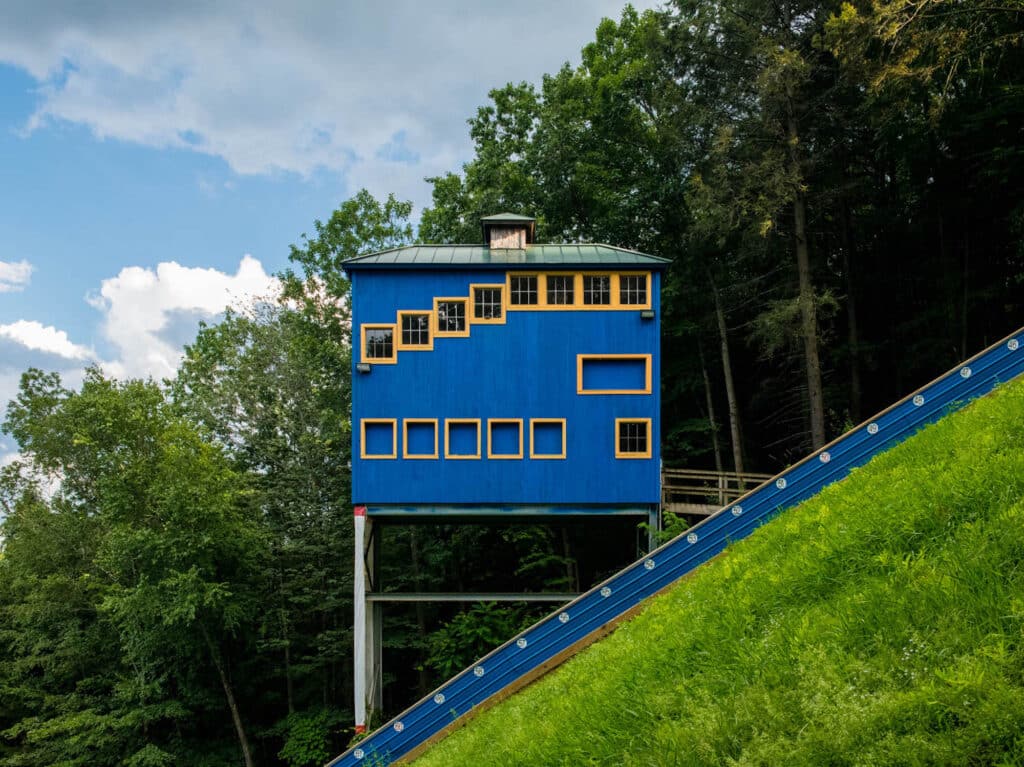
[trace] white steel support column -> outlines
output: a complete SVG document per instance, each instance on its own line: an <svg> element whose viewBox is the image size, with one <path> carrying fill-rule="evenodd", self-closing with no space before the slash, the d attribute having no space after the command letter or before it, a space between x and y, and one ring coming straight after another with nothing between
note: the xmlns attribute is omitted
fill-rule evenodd
<svg viewBox="0 0 1024 767"><path fill-rule="evenodd" d="M367 722L366 701L366 684L367 680L366 667L366 569L365 565L366 537L366 507L357 505L354 510L354 585L353 602L354 610L353 631L354 653L354 697L355 731L360 734L366 731Z"/></svg>
<svg viewBox="0 0 1024 767"><path fill-rule="evenodd" d="M356 506L354 510L354 598L353 643L355 728L357 733L366 732L369 714L382 708L382 645L381 638L383 609L382 604L368 601L368 596L378 589L377 578L379 535L375 535L373 520L366 515L366 506Z"/></svg>

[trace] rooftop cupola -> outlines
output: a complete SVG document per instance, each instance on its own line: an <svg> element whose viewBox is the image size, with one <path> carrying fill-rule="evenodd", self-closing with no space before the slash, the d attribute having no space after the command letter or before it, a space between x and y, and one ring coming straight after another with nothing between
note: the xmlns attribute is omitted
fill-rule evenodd
<svg viewBox="0 0 1024 767"><path fill-rule="evenodd" d="M535 218L509 213L502 213L481 218L485 246L494 249L523 249L529 244L533 244L535 237Z"/></svg>

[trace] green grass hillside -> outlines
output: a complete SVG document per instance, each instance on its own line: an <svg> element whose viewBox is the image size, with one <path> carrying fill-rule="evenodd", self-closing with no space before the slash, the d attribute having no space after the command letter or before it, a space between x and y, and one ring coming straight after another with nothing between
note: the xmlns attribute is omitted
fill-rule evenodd
<svg viewBox="0 0 1024 767"><path fill-rule="evenodd" d="M1018 382L929 428L811 500L777 519L656 600L639 616L540 681L471 722L418 759L415 765L788 765L1024 765L1024 382Z"/></svg>

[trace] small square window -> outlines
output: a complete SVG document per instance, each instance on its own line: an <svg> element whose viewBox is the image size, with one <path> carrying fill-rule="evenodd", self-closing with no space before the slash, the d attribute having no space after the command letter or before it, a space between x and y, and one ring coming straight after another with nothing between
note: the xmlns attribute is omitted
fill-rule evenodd
<svg viewBox="0 0 1024 767"><path fill-rule="evenodd" d="M398 311L400 340L398 350L432 350L431 316L430 312L422 312Z"/></svg>
<svg viewBox="0 0 1024 767"><path fill-rule="evenodd" d="M403 419L403 459L438 459L438 419L417 419Z"/></svg>
<svg viewBox="0 0 1024 767"><path fill-rule="evenodd" d="M530 459L564 459L566 455L566 419L536 418L530 420Z"/></svg>
<svg viewBox="0 0 1024 767"><path fill-rule="evenodd" d="M572 306L575 302L575 275L549 275L546 275L546 297L548 305L565 305Z"/></svg>
<svg viewBox="0 0 1024 767"><path fill-rule="evenodd" d="M648 289L648 274L621 274L619 278L619 304L626 306L649 306Z"/></svg>
<svg viewBox="0 0 1024 767"><path fill-rule="evenodd" d="M583 275L583 301L584 305L611 305L611 279L610 275Z"/></svg>
<svg viewBox="0 0 1024 767"><path fill-rule="evenodd" d="M615 424L616 439L615 448L615 454L617 458L648 458L652 457L651 432L651 419L616 419Z"/></svg>
<svg viewBox="0 0 1024 767"><path fill-rule="evenodd" d="M468 299L464 298L434 298L436 336L469 336L467 310Z"/></svg>
<svg viewBox="0 0 1024 767"><path fill-rule="evenodd" d="M397 419L361 419L360 426L360 457L364 459L393 459L397 457Z"/></svg>
<svg viewBox="0 0 1024 767"><path fill-rule="evenodd" d="M362 325L362 355L361 362L392 363L396 362L394 337L395 325Z"/></svg>
<svg viewBox="0 0 1024 767"><path fill-rule="evenodd" d="M521 459L523 455L523 419L488 419L488 459Z"/></svg>
<svg viewBox="0 0 1024 767"><path fill-rule="evenodd" d="M481 419L445 419L445 459L479 459L481 455Z"/></svg>
<svg viewBox="0 0 1024 767"><path fill-rule="evenodd" d="M538 277L535 275L511 275L509 280L510 290L510 303L513 305L538 305Z"/></svg>
<svg viewBox="0 0 1024 767"><path fill-rule="evenodd" d="M471 293L473 306L472 322L477 323L504 323L504 306L503 297L504 285L471 285Z"/></svg>

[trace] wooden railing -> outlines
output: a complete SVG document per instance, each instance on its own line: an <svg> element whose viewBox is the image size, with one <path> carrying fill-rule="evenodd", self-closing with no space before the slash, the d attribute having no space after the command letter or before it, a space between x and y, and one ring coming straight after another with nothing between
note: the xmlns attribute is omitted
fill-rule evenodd
<svg viewBox="0 0 1024 767"><path fill-rule="evenodd" d="M662 470L662 502L664 506L683 505L697 505L722 507L743 495L769 479L772 475L757 473L739 473L667 468Z"/></svg>

